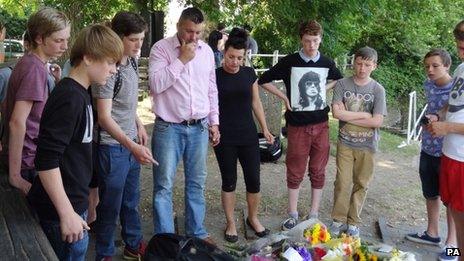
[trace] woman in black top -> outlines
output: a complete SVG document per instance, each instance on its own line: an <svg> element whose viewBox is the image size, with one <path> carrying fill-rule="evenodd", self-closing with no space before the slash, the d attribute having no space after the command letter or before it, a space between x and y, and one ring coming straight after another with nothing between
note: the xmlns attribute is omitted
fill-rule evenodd
<svg viewBox="0 0 464 261"><path fill-rule="evenodd" d="M247 33L241 29L234 28L231 33L225 45L223 67L217 68L216 73L219 99L220 123L221 142L215 148L215 152L221 172L222 182L222 203L227 221L226 228L224 232L225 240L231 242L236 242L238 239L234 216L235 198L235 190L237 178L237 158L240 162L243 170L247 193L248 215L246 222L249 227L253 229L258 237L266 236L270 232L260 222L257 215L260 198L260 166L258 136L252 113L254 113L268 142L271 143L275 140L268 130L262 105L260 101L256 74L252 68L242 66L245 56Z"/></svg>

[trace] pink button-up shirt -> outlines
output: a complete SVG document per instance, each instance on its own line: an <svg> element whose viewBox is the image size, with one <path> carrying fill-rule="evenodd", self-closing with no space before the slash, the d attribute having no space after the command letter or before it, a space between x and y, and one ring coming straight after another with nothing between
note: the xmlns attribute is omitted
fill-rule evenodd
<svg viewBox="0 0 464 261"><path fill-rule="evenodd" d="M185 120L198 119L208 117L210 125L219 125L218 95L216 83L214 56L210 47L204 42L199 40L195 53L195 57L185 65L178 59L180 52L180 44L177 35L159 41L152 47L149 60L149 81L151 93L153 97L153 109L154 113L165 121L179 123Z"/></svg>

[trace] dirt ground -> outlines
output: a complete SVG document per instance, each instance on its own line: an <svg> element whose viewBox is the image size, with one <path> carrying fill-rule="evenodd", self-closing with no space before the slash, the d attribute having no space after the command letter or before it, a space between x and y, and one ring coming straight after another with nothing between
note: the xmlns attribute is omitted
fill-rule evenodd
<svg viewBox="0 0 464 261"><path fill-rule="evenodd" d="M440 250L438 247L429 247L409 242L404 239L405 234L414 231L423 231L426 226L425 202L422 197L417 169L417 157L406 156L396 151L381 151L376 155L377 162L374 177L369 190L362 214L363 222L361 229L361 235L363 239L375 242L382 242L376 223L379 218L384 218L387 222L387 230L389 234L389 243L395 245L400 249L417 253L417 260L435 260ZM280 231L280 222L286 215L287 197L284 156L276 163L261 164L261 190L262 196L260 221L274 233ZM220 201L221 183L219 169L211 148L208 159L208 175L205 195L207 203L206 224L208 231L222 249L224 243L223 236L225 220ZM143 166L141 175L142 193L140 206L144 227L144 236L147 241L151 238L153 229L152 220L152 175L151 166ZM331 155L326 172L326 179L319 217L327 225L330 221L330 215L333 199L333 184L335 177L335 158ZM236 216L239 221L238 224L240 242L245 243L241 210L246 209L244 182L239 168L239 182L237 186L237 197ZM183 198L183 169L181 164L178 169L174 192L175 210L181 218L184 209ZM302 183L302 188L300 193L299 208L300 215L305 215L309 211L310 203L310 189L309 178ZM139 116L146 125L148 133L151 137L153 122L153 115L149 110L151 102L147 99L139 104ZM118 238L117 243L119 247L116 259L121 257L122 242ZM93 259L93 246L92 242L89 246L89 259ZM446 228L442 221L441 229L443 238ZM442 211L441 220L445 220L444 211Z"/></svg>

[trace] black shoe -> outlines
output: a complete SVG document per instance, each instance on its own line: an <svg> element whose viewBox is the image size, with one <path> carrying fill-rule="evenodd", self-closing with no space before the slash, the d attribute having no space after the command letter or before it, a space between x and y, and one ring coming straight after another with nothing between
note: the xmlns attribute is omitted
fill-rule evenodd
<svg viewBox="0 0 464 261"><path fill-rule="evenodd" d="M231 235L226 233L226 229L224 232L224 238L227 242L234 243L238 241L238 235Z"/></svg>
<svg viewBox="0 0 464 261"><path fill-rule="evenodd" d="M255 230L255 229L250 222L248 218L247 217L246 222L247 226L252 229L255 233L256 236L261 238L266 236L269 235L270 231L270 230L266 228L262 231L259 232Z"/></svg>

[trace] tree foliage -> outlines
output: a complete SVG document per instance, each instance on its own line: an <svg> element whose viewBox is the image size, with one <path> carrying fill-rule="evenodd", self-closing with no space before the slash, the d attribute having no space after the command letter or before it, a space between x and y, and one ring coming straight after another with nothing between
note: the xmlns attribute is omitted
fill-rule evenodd
<svg viewBox="0 0 464 261"><path fill-rule="evenodd" d="M454 44L451 32L454 26L464 15L464 10L460 5L460 1L436 0L411 0L403 1L381 0L333 0L329 1L317 0L172 0L187 5L193 5L202 9L207 17L210 28L219 21L231 26L250 25L254 28L252 34L259 44L261 53L271 53L276 49L283 53L290 53L299 49L298 26L300 22L310 19L317 19L324 26L324 36L320 51L334 58L342 66L346 61L346 56L354 53L357 48L368 45L376 49L379 54L379 66L373 76L386 87L390 102L397 101L403 105L408 92L415 90L422 90L421 86L425 76L422 69L422 57L431 47L442 47L454 53ZM84 1L66 0L0 0L0 19L10 26L9 34L18 37L24 28L26 17L43 5L51 6L63 11L72 19L73 33L86 25L109 19L119 10L131 10L141 12L146 18L152 10L166 10L169 0L88 0ZM454 65L458 62L454 54ZM23 26L21 30L12 29Z"/></svg>
<svg viewBox="0 0 464 261"><path fill-rule="evenodd" d="M316 19L323 25L324 33L321 51L334 58L342 65L346 60L346 56L354 53L358 48L368 45L376 49L379 54L379 66L373 76L386 87L388 99L392 106L407 104L408 92L415 90L422 92L422 83L425 78L423 71L422 58L429 49L436 47L446 48L453 56L456 65L457 61L452 33L455 24L463 18L464 11L458 1L436 0L413 0L403 1L381 0L333 0L329 1L317 0L236 0L232 1L220 0L187 0L184 2L200 7L214 22L223 21L230 25L241 25L246 22L254 27L252 34L259 44L261 53L271 53L276 49L283 53L290 53L296 51L300 46L298 36L298 26L301 21L312 19Z"/></svg>
<svg viewBox="0 0 464 261"><path fill-rule="evenodd" d="M73 34L86 26L90 24L106 21L111 19L115 13L122 10L126 10L144 13L150 12L154 10L165 10L169 2L168 0L88 0L84 1L68 0L0 0L1 15L0 18L8 24L12 20L26 20L29 15L43 6L50 6L64 12L70 19L72 23ZM21 26L21 33L25 28L25 23L11 25L15 31L17 26Z"/></svg>

